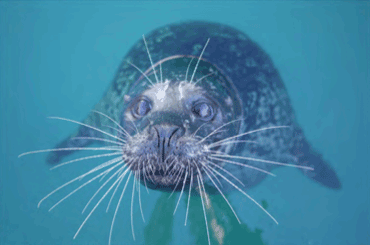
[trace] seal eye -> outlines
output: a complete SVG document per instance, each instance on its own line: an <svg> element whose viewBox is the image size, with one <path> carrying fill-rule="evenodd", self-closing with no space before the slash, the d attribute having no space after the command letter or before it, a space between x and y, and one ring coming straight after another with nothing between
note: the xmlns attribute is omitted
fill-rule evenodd
<svg viewBox="0 0 370 245"><path fill-rule="evenodd" d="M149 100L145 99L141 99L136 102L132 109L132 113L135 118L139 118L145 116L152 108L151 102Z"/></svg>
<svg viewBox="0 0 370 245"><path fill-rule="evenodd" d="M204 120L208 121L212 119L214 115L213 107L209 104L204 102L202 102L194 105L192 110L194 114Z"/></svg>

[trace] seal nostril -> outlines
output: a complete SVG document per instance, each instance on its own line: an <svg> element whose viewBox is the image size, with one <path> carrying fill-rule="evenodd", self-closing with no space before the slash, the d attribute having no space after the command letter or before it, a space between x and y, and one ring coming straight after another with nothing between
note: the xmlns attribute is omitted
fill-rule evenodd
<svg viewBox="0 0 370 245"><path fill-rule="evenodd" d="M161 138L158 130L156 130L158 129L154 127L155 130L157 134L157 138L158 144L157 146L159 149L160 145L160 138Z"/></svg>
<svg viewBox="0 0 370 245"><path fill-rule="evenodd" d="M175 129L170 136L168 141L168 145L167 145L169 148L171 139L180 128L179 127Z"/></svg>
<svg viewBox="0 0 370 245"><path fill-rule="evenodd" d="M158 159L159 160L163 163L166 161L170 154L172 154L174 148L176 144L176 140L186 133L184 128L174 125L163 124L159 124L154 126L153 126L151 131L153 136L157 137L157 141ZM155 140L153 143L155 144Z"/></svg>
<svg viewBox="0 0 370 245"><path fill-rule="evenodd" d="M162 142L162 161L164 164L165 158L165 137Z"/></svg>

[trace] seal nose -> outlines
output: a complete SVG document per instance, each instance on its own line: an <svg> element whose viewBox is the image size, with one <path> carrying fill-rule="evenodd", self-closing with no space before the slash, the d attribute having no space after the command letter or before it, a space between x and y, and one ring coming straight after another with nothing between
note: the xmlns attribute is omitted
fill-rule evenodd
<svg viewBox="0 0 370 245"><path fill-rule="evenodd" d="M182 127L177 126L173 125L156 125L154 126L153 126L151 131L152 131L154 137L157 138L157 147L162 164L163 163L176 145L177 140L182 136L184 135L185 131Z"/></svg>

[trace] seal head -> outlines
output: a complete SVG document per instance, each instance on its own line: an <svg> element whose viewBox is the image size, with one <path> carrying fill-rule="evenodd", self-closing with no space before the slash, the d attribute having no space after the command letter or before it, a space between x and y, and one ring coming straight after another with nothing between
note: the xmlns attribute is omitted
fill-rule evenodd
<svg viewBox="0 0 370 245"><path fill-rule="evenodd" d="M94 109L102 113L91 112L83 123L99 129L105 126L116 127L111 119L128 132L125 136L125 144L122 148L124 161L135 173L140 180L150 180L152 188L177 189L174 185L187 186L189 177L204 173L207 167L222 168L233 175L222 172L229 178L233 178L246 188L257 185L277 166L293 166L301 169L306 176L325 186L335 189L341 188L341 184L334 170L309 143L297 121L284 84L272 61L263 49L242 32L224 24L198 21L190 21L165 26L157 29L147 35L147 42L139 41L130 50L119 68L111 85ZM51 152L47 160L53 164L57 163L65 156L71 153L68 149L84 147L95 142L92 138L103 137L99 131L82 125L75 133L56 146L68 150ZM229 182L222 186L223 192L227 186L234 188ZM118 131L113 129L108 133L116 135ZM215 143L221 139L225 144ZM205 45L207 38L211 40ZM210 174L218 174L212 170ZM207 174L203 179L207 181Z"/></svg>
<svg viewBox="0 0 370 245"><path fill-rule="evenodd" d="M123 149L124 155L131 169L140 173L140 180L150 188L170 191L182 189L181 183L186 183L198 175L202 175L204 168L207 168L209 154L213 151L221 150L229 153L232 147L221 146L210 149L208 145L223 139L230 135L238 134L241 127L241 119L243 114L241 101L234 86L222 73L218 68L205 60L201 60L197 57L183 56L174 56L161 61L144 73L130 88L130 98L126 97L127 106L122 109L121 125L126 125L125 130L132 136L127 138L127 142ZM155 72L161 73L157 76L158 81L156 81Z"/></svg>

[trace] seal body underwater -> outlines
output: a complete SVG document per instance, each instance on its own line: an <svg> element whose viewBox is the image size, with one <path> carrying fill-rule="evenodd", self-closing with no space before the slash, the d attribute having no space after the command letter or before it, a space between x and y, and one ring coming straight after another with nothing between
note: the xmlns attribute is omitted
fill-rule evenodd
<svg viewBox="0 0 370 245"><path fill-rule="evenodd" d="M129 132L134 133L132 127L137 127L137 137L128 142L128 148L141 148L141 150L128 152L130 158L143 156L132 168L145 168L146 164L157 169L170 164L174 161L175 165L188 161L197 161L197 157L192 158L188 156L177 160L172 159L195 149L181 149L179 153L173 150L177 145L185 140L187 145L201 140L196 137L188 137L205 123L197 132L198 136L205 137L218 127L233 120L239 120L222 128L204 141L205 145L236 135L256 131L247 135L248 141L239 143L241 137L236 137L219 144L219 149L212 149L220 152L216 159L232 160L221 156L225 150L229 154L312 167L315 170L303 169L305 175L325 186L336 189L340 188L341 184L334 171L312 147L305 138L302 130L297 123L284 85L270 58L259 46L243 33L229 26L211 22L185 22L156 29L146 37L147 45L142 41L137 42L124 59L111 85L100 102L96 105L94 109L107 115L113 119ZM263 172L214 159L217 165L224 165L249 188L257 184L267 175ZM97 137L105 135L93 129L81 126L78 131L59 144L57 148L83 147L93 143L88 137ZM99 129L104 125L116 126L102 114L91 112L83 122ZM56 151L48 155L48 162L55 164L73 151ZM254 162L250 160L248 164L269 171L279 165L266 162ZM195 71L198 60L208 38L210 40L204 51ZM290 127L257 131L274 126L288 126ZM158 188L167 189L167 185L160 182ZM169 157L164 164L164 158L159 162L160 155ZM212 114L206 119L198 113ZM232 148L225 143L237 141ZM163 174L163 181L169 181L167 175ZM177 139L169 140L173 132ZM74 137L86 137L86 139L71 139ZM173 188L172 183L168 183L169 190ZM154 159L148 160L149 154ZM136 167L142 161L141 167ZM158 171L157 176L162 176Z"/></svg>
<svg viewBox="0 0 370 245"><path fill-rule="evenodd" d="M284 165L299 168L306 176L327 187L335 189L341 188L341 184L333 169L309 143L297 122L284 85L269 56L245 34L229 26L210 22L193 21L169 25L156 29L133 46L121 64L113 81L101 100L81 124L77 131L56 146L56 150L50 152L47 159L50 164L58 164L68 154L97 142L113 142L114 146L101 149L115 150L119 156L113 161L104 163L99 169L112 167L117 169L114 173L119 185L126 173L133 173L135 179L150 188L168 192L190 190L196 188L201 191L222 194L235 189L243 192L261 182L275 167Z"/></svg>

